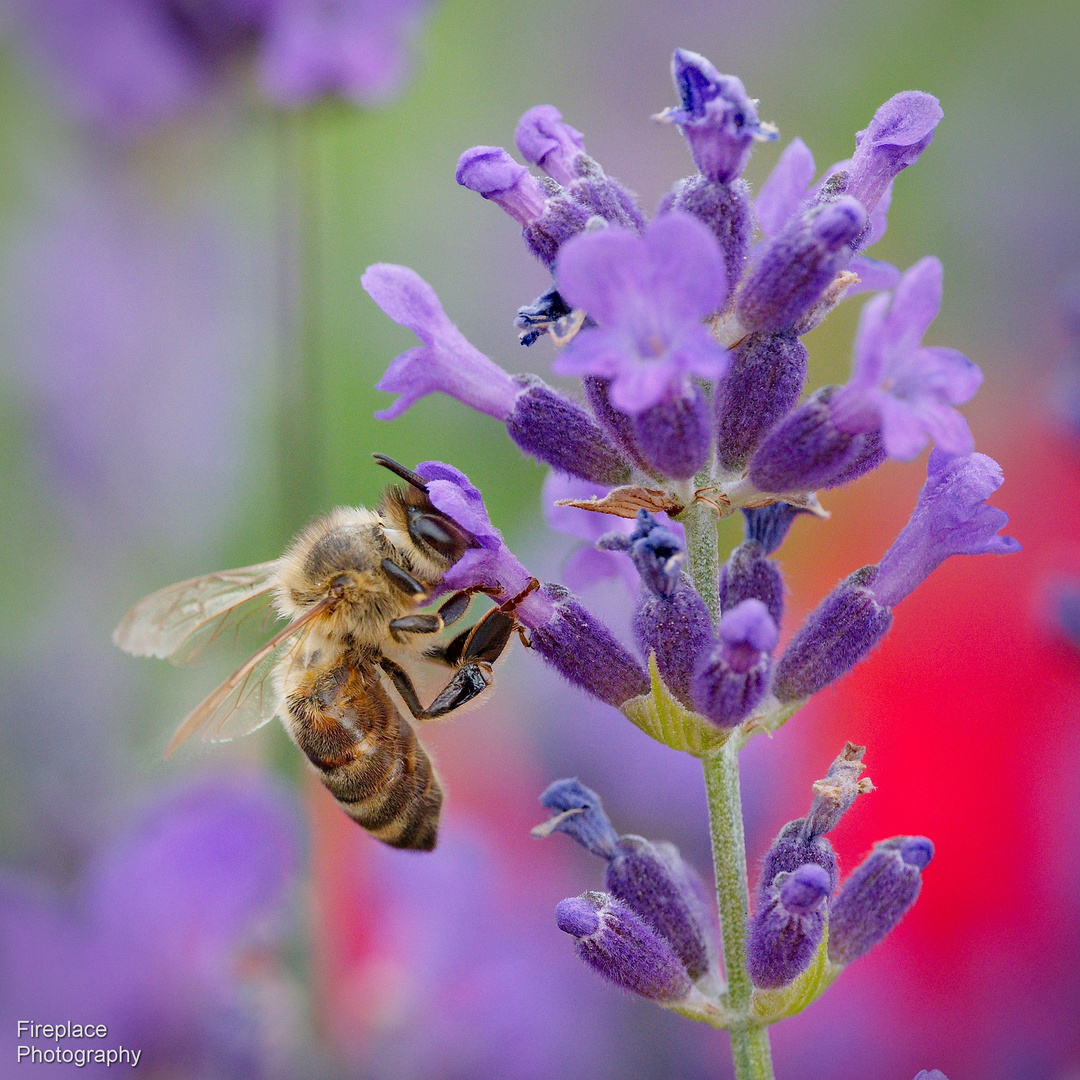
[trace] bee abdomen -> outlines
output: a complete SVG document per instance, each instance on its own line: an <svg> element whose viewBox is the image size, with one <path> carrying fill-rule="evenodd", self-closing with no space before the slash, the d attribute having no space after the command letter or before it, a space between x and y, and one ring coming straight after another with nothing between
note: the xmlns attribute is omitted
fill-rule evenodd
<svg viewBox="0 0 1080 1080"><path fill-rule="evenodd" d="M373 671L365 672L359 662L347 661L328 671L310 676L288 697L287 722L289 733L319 773L321 780L351 817L380 840L394 847L431 851L435 844L443 794L431 762L408 722L401 715Z"/></svg>

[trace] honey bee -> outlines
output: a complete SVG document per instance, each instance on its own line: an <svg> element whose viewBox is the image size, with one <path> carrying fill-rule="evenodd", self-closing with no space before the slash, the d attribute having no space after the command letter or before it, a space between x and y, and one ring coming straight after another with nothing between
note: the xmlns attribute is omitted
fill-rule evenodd
<svg viewBox="0 0 1080 1080"><path fill-rule="evenodd" d="M492 683L492 667L515 632L528 644L513 611L539 583L533 578L523 592L504 601L446 644L425 649L423 656L453 668L453 676L428 708L423 708L409 673L388 652L418 652L425 641L464 615L475 592L503 597L503 590L481 586L452 594L435 613L420 611L446 571L477 543L470 533L432 505L424 479L391 459L376 453L375 459L407 483L387 488L378 510L340 507L307 527L278 560L191 579L158 591L134 606L113 633L114 642L126 652L189 664L204 655L208 645L235 637L247 622L272 610L289 621L182 720L167 749L166 758L195 731L208 740L224 740L250 733L280 714L288 733L346 813L378 839L397 848L431 850L435 844L443 794L432 763L382 681L386 676L416 720L439 718L476 699Z"/></svg>

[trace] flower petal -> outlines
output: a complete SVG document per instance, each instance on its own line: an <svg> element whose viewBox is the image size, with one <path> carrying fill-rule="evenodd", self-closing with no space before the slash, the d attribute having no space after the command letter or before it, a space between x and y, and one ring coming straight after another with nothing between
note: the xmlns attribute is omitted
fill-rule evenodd
<svg viewBox="0 0 1080 1080"><path fill-rule="evenodd" d="M815 169L813 155L801 138L795 137L784 150L769 176L762 186L754 205L755 214L761 231L767 238L776 235L801 205L813 180Z"/></svg>

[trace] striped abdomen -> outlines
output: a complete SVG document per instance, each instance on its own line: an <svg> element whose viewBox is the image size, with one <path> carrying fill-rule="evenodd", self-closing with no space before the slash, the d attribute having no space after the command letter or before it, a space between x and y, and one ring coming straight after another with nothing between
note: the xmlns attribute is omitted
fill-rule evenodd
<svg viewBox="0 0 1080 1080"><path fill-rule="evenodd" d="M429 850L435 847L442 793L430 759L418 741L410 723L404 719L384 689L377 668L354 654L329 667L316 668L304 674L286 700L285 722L291 736L317 770L323 783L352 818L383 842L398 848Z"/></svg>

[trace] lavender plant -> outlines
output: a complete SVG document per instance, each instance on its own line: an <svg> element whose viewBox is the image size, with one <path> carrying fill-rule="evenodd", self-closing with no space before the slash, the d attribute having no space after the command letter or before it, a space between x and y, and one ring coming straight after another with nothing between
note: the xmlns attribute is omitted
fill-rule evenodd
<svg viewBox="0 0 1080 1080"><path fill-rule="evenodd" d="M702 760L710 813L719 928L697 876L670 844L615 833L596 794L576 780L557 781L541 797L554 816L537 833L564 832L606 861L605 890L562 901L555 917L586 963L615 985L729 1032L739 1080L772 1077L768 1026L807 1007L852 962L884 937L916 900L934 846L923 836L883 840L843 883L827 834L870 783L862 774L864 748L848 744L815 787L808 814L784 826L765 858L751 912L739 788L738 752L758 733L774 733L809 699L863 660L888 632L894 607L950 555L1015 552L1017 541L997 535L1008 517L984 501L1003 483L999 465L978 452L958 406L969 400L982 380L979 368L956 350L921 343L942 302L942 264L928 256L904 272L864 254L883 233L895 178L928 148L943 112L932 95L907 90L886 101L855 139L854 154L814 181L814 159L800 139L789 144L755 199L741 176L755 142L778 137L736 77L722 75L700 55L678 49L672 67L680 102L657 117L683 132L698 172L674 184L649 223L631 193L586 153L583 137L550 105L529 110L517 128L516 147L540 178L499 147L474 147L461 155L456 179L513 216L530 251L552 272L552 287L517 312L523 346L548 335L560 349L552 370L582 379L580 398L553 388L534 375L511 376L472 346L449 320L432 289L405 266L369 266L362 283L381 308L422 340L392 362L378 388L400 395L380 416L389 420L436 390L503 421L517 446L561 475L561 505L634 523L613 531L570 526L606 554L576 564L577 585L623 556L639 581L634 621L637 653L625 646L565 587L546 583L517 607L535 652L574 685L614 707L653 738ZM877 564L857 568L823 599L779 654L785 585L774 555L798 513L823 514L815 492L848 484L890 458L911 461L931 442L927 478L910 520ZM445 575L444 590L486 587L519 596L532 577L491 524L478 491L456 468L432 462L420 466L434 505L472 532L478 544ZM875 290L861 312L850 382L804 393L808 358L802 338L848 295ZM746 539L720 562L717 521L740 510L745 517Z"/></svg>

